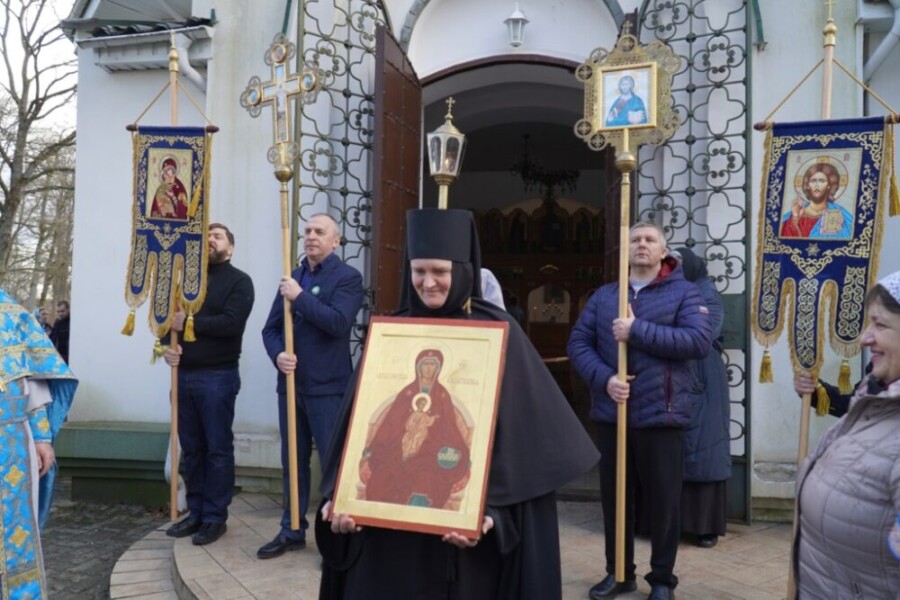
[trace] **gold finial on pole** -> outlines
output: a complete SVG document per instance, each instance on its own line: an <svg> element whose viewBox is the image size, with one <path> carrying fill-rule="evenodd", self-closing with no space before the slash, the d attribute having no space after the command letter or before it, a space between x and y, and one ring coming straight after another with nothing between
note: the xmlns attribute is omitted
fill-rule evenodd
<svg viewBox="0 0 900 600"><path fill-rule="evenodd" d="M823 29L824 43L823 72L822 113L822 119L826 120L831 118L831 102L833 83L834 48L836 44L836 39L837 27L832 16L832 7L835 0L825 0L825 4L827 12L827 22Z"/></svg>
<svg viewBox="0 0 900 600"><path fill-rule="evenodd" d="M179 73L178 60L178 51L175 42L175 33L170 31L170 46L168 55L169 65L170 112L171 123L173 126L178 124L178 77Z"/></svg>

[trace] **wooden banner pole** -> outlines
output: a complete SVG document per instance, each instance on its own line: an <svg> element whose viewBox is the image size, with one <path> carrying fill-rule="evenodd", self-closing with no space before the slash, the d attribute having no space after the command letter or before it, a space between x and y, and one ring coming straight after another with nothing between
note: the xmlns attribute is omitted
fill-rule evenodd
<svg viewBox="0 0 900 600"><path fill-rule="evenodd" d="M302 527L300 521L299 476L297 453L296 396L295 374L286 374L286 410L288 431L289 485L291 530L298 530ZM282 243L283 275L290 278L293 265L291 247L291 228L289 204L288 182L293 174L292 170L284 164L276 168L276 177L280 182L280 192ZM283 298L283 311L285 354L294 355L293 319L290 300Z"/></svg>
<svg viewBox="0 0 900 600"><path fill-rule="evenodd" d="M618 300L619 318L628 318L629 265L630 219L630 201L631 189L630 172L636 168L636 157L629 150L629 131L627 127L623 131L623 150L617 155L615 165L622 174L620 204L619 295ZM616 550L615 569L615 579L620 583L625 581L625 524L626 500L627 403L618 403L617 408L616 518L615 545ZM618 342L618 367L617 378L619 382L627 383L627 342Z"/></svg>
<svg viewBox="0 0 900 600"><path fill-rule="evenodd" d="M837 28L834 21L832 13L833 0L826 0L827 17L826 24L823 29L824 43L823 62L822 121L831 119L833 81L834 50L836 43ZM802 394L801 399L801 406L797 464L798 468L808 454L811 394ZM799 497L795 497L792 530L792 548L796 540L797 533L799 529ZM788 589L787 598L791 600L796 596L796 585L793 561L789 565Z"/></svg>
<svg viewBox="0 0 900 600"><path fill-rule="evenodd" d="M170 430L170 520L175 521L178 517L177 499L178 495L179 465L178 412L178 365L170 367L170 405L171 409ZM174 40L174 32L170 35L169 66L170 110L170 121L172 126L178 126L178 97L177 93L178 73L178 55ZM178 347L179 336L177 331L170 330L170 347ZM180 303L181 290L180 285L175 285L176 293L175 302Z"/></svg>

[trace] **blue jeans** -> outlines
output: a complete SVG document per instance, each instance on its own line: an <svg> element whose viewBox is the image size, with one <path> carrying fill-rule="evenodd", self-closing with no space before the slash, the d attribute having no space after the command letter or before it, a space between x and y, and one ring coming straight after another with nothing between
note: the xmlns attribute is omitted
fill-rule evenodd
<svg viewBox="0 0 900 600"><path fill-rule="evenodd" d="M178 416L179 437L182 449L182 466L180 470L186 481L186 496L191 518L206 523L224 523L227 519L227 509L232 499L235 481L234 438L232 429L236 397L241 385L238 367L219 369L179 369L178 377L179 393Z"/></svg>
<svg viewBox="0 0 900 600"><path fill-rule="evenodd" d="M309 505L311 482L311 473L310 464L313 439L319 452L320 467L324 453L328 450L335 427L343 395L313 396L297 394L295 399L297 418L297 451L298 471L300 482L300 503L301 528L298 532L291 529L290 510L288 441L286 393L278 393L279 423L281 438L281 458L283 473L284 510L281 522L281 535L288 539L297 540L305 539L305 532L309 525L306 515Z"/></svg>

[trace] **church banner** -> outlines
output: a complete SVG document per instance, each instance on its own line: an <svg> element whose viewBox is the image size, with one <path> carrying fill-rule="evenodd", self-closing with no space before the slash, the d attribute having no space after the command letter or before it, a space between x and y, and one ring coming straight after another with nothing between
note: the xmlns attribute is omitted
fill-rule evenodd
<svg viewBox="0 0 900 600"><path fill-rule="evenodd" d="M767 348L781 336L786 317L793 370L818 373L823 360L823 338L827 335L834 351L845 358L859 353L859 342L864 326L864 298L876 278L884 212L893 165L893 130L883 117L842 120L776 124L767 132L759 220L756 272L751 324L756 339ZM849 378L849 365L841 367Z"/></svg>
<svg viewBox="0 0 900 600"><path fill-rule="evenodd" d="M184 340L191 341L192 314L200 309L206 293L206 280L209 177L211 134L201 127L139 127L133 134L134 171L132 216L133 220L131 251L126 279L125 299L130 309L129 318L123 333L129 335L133 332L135 310L150 298L149 325L157 340L168 333L174 312L181 306L189 314Z"/></svg>

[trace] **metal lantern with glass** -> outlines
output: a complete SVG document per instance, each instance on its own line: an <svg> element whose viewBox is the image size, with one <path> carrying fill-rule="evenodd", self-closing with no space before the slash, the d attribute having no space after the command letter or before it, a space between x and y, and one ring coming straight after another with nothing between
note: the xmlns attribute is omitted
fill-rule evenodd
<svg viewBox="0 0 900 600"><path fill-rule="evenodd" d="M458 177L462 162L467 137L459 131L453 124L452 107L456 101L450 96L446 102L448 107L444 123L432 133L427 134L430 173L439 188L439 195L438 208L445 210L448 206L448 195L449 187Z"/></svg>

